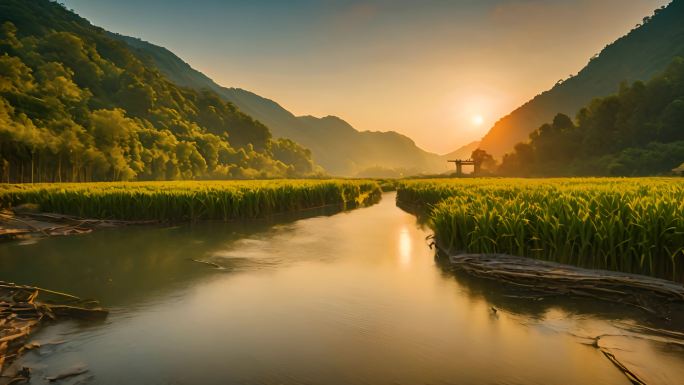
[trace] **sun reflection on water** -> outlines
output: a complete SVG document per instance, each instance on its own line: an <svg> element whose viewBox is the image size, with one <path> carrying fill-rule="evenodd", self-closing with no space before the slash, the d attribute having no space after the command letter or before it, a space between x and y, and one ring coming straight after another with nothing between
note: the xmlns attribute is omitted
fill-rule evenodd
<svg viewBox="0 0 684 385"><path fill-rule="evenodd" d="M412 242L411 237L409 233L409 229L405 226L401 228L399 235L399 241L398 245L399 251L399 261L401 266L406 266L410 265L411 261L412 247Z"/></svg>

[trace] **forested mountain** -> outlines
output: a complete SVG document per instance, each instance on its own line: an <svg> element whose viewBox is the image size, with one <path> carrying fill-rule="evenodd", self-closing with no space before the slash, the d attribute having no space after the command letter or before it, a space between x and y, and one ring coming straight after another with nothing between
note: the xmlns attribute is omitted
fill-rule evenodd
<svg viewBox="0 0 684 385"><path fill-rule="evenodd" d="M481 148L498 157L511 150L516 143L526 140L528 135L543 123L552 119L555 114L560 112L571 115L594 98L616 93L621 82L626 81L646 80L665 69L675 56L684 56L684 0L675 0L663 9L658 9L652 17L645 17L643 25L638 26L625 36L610 44L589 62L577 75L559 82L551 90L544 92L501 119L495 124L482 140Z"/></svg>
<svg viewBox="0 0 684 385"><path fill-rule="evenodd" d="M528 142L517 144L513 153L504 156L499 172L504 175L541 176L584 175L603 175L630 176L668 174L684 161L684 58L675 58L665 71L645 83L638 81L630 85L623 83L617 94L594 100L578 112L574 121L564 114L557 114L552 122L544 124L532 133Z"/></svg>
<svg viewBox="0 0 684 385"><path fill-rule="evenodd" d="M273 140L268 128L244 113L211 90L197 90L180 87L166 79L157 68L141 61L124 43L111 38L110 34L65 9L60 4L46 0L3 0L0 4L0 169L2 180L11 182L158 179L279 177L310 174L314 168L309 151L289 140Z"/></svg>
<svg viewBox="0 0 684 385"><path fill-rule="evenodd" d="M112 35L128 44L142 61L155 66L174 83L199 90L211 89L246 113L268 126L276 137L288 138L310 149L315 162L324 167L326 171L334 175L355 176L397 176L427 172L442 172L447 170L447 164L438 155L421 150L410 138L394 132L359 132L346 122L336 117L317 118L309 116L297 117L274 101L242 89L222 87L166 49L138 39L120 35Z"/></svg>

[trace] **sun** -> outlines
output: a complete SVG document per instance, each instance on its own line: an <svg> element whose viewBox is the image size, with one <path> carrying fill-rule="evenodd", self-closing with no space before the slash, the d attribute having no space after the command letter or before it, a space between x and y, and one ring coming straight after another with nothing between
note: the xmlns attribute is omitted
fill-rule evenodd
<svg viewBox="0 0 684 385"><path fill-rule="evenodd" d="M472 123L477 126L483 125L484 119L481 114L480 116L478 113L478 115L474 115L471 119Z"/></svg>

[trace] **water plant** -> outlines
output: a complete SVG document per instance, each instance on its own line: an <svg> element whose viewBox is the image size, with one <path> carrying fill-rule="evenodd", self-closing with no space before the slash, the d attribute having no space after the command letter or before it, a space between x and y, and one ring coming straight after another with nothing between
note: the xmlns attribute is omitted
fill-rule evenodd
<svg viewBox="0 0 684 385"><path fill-rule="evenodd" d="M556 179L484 179L403 181L398 188L398 201L421 206L426 210L439 246L452 252L501 253L544 259L581 266L655 275L681 281L684 258L684 178L560 178Z"/></svg>

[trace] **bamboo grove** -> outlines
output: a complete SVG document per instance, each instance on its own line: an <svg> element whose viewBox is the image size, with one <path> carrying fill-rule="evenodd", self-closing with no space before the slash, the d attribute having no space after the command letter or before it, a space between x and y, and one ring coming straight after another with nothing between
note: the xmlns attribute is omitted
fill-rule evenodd
<svg viewBox="0 0 684 385"><path fill-rule="evenodd" d="M682 281L682 265L684 261L684 180L667 178L609 179L580 178L576 179L490 179L406 181L399 184L398 199L403 204L416 204L426 209L438 243L443 248L452 252L501 253L544 259L586 267L647 274Z"/></svg>
<svg viewBox="0 0 684 385"><path fill-rule="evenodd" d="M151 220L167 222L194 220L227 220L262 217L275 214L332 205L349 208L370 203L380 198L381 191L378 184L371 181L321 180L274 180L270 181L202 181L82 183L0 185L0 206L7 208L25 204L35 204L42 211L73 215L90 218L132 220Z"/></svg>

